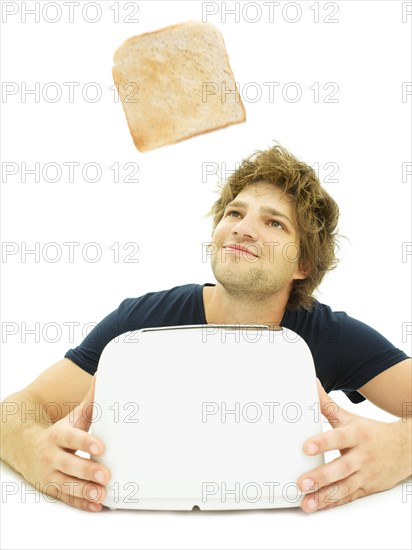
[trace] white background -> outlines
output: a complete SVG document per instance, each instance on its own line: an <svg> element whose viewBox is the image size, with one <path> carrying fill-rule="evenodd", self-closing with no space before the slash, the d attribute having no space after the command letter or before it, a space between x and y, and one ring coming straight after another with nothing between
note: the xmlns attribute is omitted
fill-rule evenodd
<svg viewBox="0 0 412 550"><path fill-rule="evenodd" d="M101 19L89 24L82 14L83 2L74 11L74 21L69 23L69 9L59 2L63 15L57 23L46 22L56 17L55 3L41 1L39 22L30 14L24 22L24 7L32 10L34 2L2 2L1 54L3 90L18 89L14 95L2 95L2 163L16 163L20 173L2 179L1 239L19 252L2 258L2 335L1 382L2 398L24 386L81 341L89 323L97 323L125 298L190 282L214 282L209 264L203 261L203 244L210 238L210 220L203 218L216 198L218 177L204 174L205 163L217 163L219 177L257 149L265 149L277 141L310 165L318 163L320 180L341 206L339 231L349 239L342 241L339 267L325 278L317 294L319 300L376 328L397 346L410 354L411 337L402 333L403 324L411 322L410 256L402 257L403 244L411 241L410 190L411 176L402 178L402 164L410 161L410 133L411 95L402 98L402 83L411 81L411 17L401 17L407 1L364 1L275 3L272 22L267 2L239 2L237 16L223 13L235 7L235 2L100 2ZM111 72L113 53L128 37L188 20L203 20L220 28L246 111L247 122L143 154L135 149L120 102L115 97ZM35 181L32 175L21 181L22 162L32 169L35 164L60 163L64 172L59 182ZM382 420L395 419L366 402L354 407L342 393L333 392L332 397L346 409ZM101 165L102 178L94 184L84 180L80 168L91 162ZM103 253L100 261L92 263L81 256L84 245L95 241ZM164 538L134 542L142 547L179 547L178 539ZM53 264L42 256L51 242L60 244L63 259ZM94 103L83 98L82 89L93 81L102 91L101 99ZM138 263L125 263L124 244L136 242ZM43 98L53 81L62 89L62 98L54 103ZM121 169L126 162L138 165L137 183L122 182L129 171ZM79 162L74 183L69 181L64 162ZM242 539L215 540L216 547L239 547ZM31 250L38 242L40 257L20 255L25 246ZM2 525L4 540L10 546L13 526ZM41 536L36 543L19 540L14 547L41 547ZM301 100L293 103L294 89L287 84L294 82L302 92ZM72 263L64 242L77 242ZM333 88L326 83L335 83L335 104L324 101ZM120 243L120 262L114 262L113 243ZM38 99L22 90L33 89L38 81L40 94ZM113 163L120 164L120 182L114 182ZM264 82L278 82L272 99ZM334 163L338 169L330 181L327 163ZM73 102L65 82L76 82ZM96 17L93 5L85 13L90 20ZM313 85L319 83L319 101L315 101ZM5 4L18 13L5 17ZM399 532L399 548L409 539ZM25 329L37 329L39 335L25 334ZM192 547L200 544L193 530ZM139 22L124 22L127 14ZM94 548L102 547L102 541L96 539ZM253 101L258 88L262 98ZM120 22L114 21L117 8Z"/></svg>

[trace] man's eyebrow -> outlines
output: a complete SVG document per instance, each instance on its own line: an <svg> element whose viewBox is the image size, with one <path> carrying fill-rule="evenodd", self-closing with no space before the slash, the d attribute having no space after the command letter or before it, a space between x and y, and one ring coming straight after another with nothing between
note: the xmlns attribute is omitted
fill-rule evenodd
<svg viewBox="0 0 412 550"><path fill-rule="evenodd" d="M261 207L260 210L262 212L270 214L277 217L282 217L289 221L289 223L293 224L292 223L288 216L285 214L275 209L268 207Z"/></svg>
<svg viewBox="0 0 412 550"><path fill-rule="evenodd" d="M291 220L290 220L288 216L280 211L270 207L266 207L262 206L259 210L263 213L265 213L278 217L283 217L293 225ZM228 204L227 207L234 207L247 208L248 204L238 200L234 200L234 201Z"/></svg>

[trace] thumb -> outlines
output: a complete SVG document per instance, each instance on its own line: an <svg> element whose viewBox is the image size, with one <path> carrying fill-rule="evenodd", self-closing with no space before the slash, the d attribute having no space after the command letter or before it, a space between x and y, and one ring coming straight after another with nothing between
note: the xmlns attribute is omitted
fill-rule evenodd
<svg viewBox="0 0 412 550"><path fill-rule="evenodd" d="M321 413L325 416L329 423L333 428L336 428L344 423L348 416L349 412L342 408L333 401L328 395L324 389L318 377L317 379L319 400L319 404Z"/></svg>
<svg viewBox="0 0 412 550"><path fill-rule="evenodd" d="M81 403L75 408L73 412L72 423L74 427L87 431L89 430L91 423L93 419L93 406L95 389L96 377L96 373L92 379L90 386Z"/></svg>

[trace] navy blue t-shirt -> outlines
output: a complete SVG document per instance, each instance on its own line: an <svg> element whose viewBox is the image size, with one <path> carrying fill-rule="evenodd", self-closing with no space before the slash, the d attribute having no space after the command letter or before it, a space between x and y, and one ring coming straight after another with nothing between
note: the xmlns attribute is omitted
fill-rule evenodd
<svg viewBox="0 0 412 550"><path fill-rule="evenodd" d="M354 404L366 399L356 390L382 372L408 357L404 352L394 346L378 332L367 325L350 317L344 312L333 312L330 307L315 301L313 309L309 311L302 308L295 311L286 310L281 322L280 326L293 331L305 340L311 351L315 365L316 373L326 392L334 390L342 390ZM189 284L162 291L149 293L137 298L125 299L118 308L107 316L93 329L79 346L69 351L64 355L88 373L94 374L97 368L100 356L106 345L114 338L124 333L150 327L193 325L207 324L203 300L203 286L215 286L209 283L205 285Z"/></svg>

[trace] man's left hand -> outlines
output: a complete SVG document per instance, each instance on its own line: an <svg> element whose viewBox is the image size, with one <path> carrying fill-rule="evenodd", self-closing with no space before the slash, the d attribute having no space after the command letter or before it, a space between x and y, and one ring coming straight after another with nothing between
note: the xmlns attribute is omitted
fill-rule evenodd
<svg viewBox="0 0 412 550"><path fill-rule="evenodd" d="M321 413L325 416L334 429L310 438L305 442L303 450L306 454L314 455L328 451L339 450L341 456L300 476L297 482L303 493L311 492L302 498L301 507L306 513L341 505L376 492L387 490L411 475L411 418L388 423L370 419L350 413L337 405L327 394L318 379L318 388ZM311 443L317 447L310 453ZM304 480L309 480L307 487L303 484Z"/></svg>

